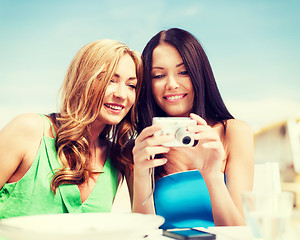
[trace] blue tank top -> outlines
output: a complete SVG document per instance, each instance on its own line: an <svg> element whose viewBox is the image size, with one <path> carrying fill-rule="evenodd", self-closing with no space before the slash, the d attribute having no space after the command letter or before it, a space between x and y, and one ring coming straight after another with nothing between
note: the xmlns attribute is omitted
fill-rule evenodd
<svg viewBox="0 0 300 240"><path fill-rule="evenodd" d="M156 214L165 218L165 223L160 228L164 229L173 228L208 227L215 226L212 211L210 196L205 182L199 170L193 170L191 171L181 172L164 176L155 182L154 201Z"/></svg>

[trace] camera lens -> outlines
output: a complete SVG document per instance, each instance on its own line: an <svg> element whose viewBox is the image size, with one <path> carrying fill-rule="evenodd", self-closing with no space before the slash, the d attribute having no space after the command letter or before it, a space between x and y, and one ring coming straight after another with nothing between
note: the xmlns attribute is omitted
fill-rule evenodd
<svg viewBox="0 0 300 240"><path fill-rule="evenodd" d="M191 140L191 137L189 136L185 136L182 140L182 144L186 145L190 144Z"/></svg>
<svg viewBox="0 0 300 240"><path fill-rule="evenodd" d="M194 140L192 134L187 131L186 128L180 128L176 131L175 136L176 140L179 142L180 146L193 146L194 142Z"/></svg>

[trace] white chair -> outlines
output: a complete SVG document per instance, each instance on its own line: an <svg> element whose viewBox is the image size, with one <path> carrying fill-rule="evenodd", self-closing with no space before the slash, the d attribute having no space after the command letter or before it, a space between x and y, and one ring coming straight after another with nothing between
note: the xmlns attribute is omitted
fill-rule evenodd
<svg viewBox="0 0 300 240"><path fill-rule="evenodd" d="M281 190L281 186L280 175L279 166L278 162L266 162L262 163L255 163L254 170L254 180L253 191L256 192L262 192L266 193L267 192L271 193L280 192Z"/></svg>

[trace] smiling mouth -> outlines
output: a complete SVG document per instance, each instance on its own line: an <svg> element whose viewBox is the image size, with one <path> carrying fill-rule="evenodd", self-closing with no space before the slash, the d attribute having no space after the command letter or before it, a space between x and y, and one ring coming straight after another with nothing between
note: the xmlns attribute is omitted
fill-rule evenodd
<svg viewBox="0 0 300 240"><path fill-rule="evenodd" d="M169 101L174 101L179 100L185 97L187 94L183 94L179 95L175 95L162 97Z"/></svg>
<svg viewBox="0 0 300 240"><path fill-rule="evenodd" d="M104 104L105 106L113 110L115 110L119 111L123 109L125 107L121 105L109 104Z"/></svg>

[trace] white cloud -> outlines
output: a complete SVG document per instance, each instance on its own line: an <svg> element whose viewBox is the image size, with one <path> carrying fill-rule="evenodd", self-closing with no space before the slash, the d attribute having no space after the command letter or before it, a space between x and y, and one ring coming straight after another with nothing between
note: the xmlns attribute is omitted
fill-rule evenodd
<svg viewBox="0 0 300 240"><path fill-rule="evenodd" d="M185 14L188 16L192 17L197 15L198 13L199 15L200 10L198 5L193 5L195 6L188 6L185 10Z"/></svg>
<svg viewBox="0 0 300 240"><path fill-rule="evenodd" d="M54 112L56 112L56 107L54 106L48 105L50 106L42 106L42 105L37 103L37 104L34 105L20 106L12 108L7 107L3 106L0 105L0 117L1 115L0 122L0 130L15 117L21 114L26 113L39 113L48 114Z"/></svg>
<svg viewBox="0 0 300 240"><path fill-rule="evenodd" d="M258 129L267 125L286 120L290 118L300 118L300 103L295 101L282 99L272 98L265 98L267 99L262 99L254 101L227 101L226 103L230 112L237 118L243 120L247 122L252 126L254 130L258 130Z"/></svg>

